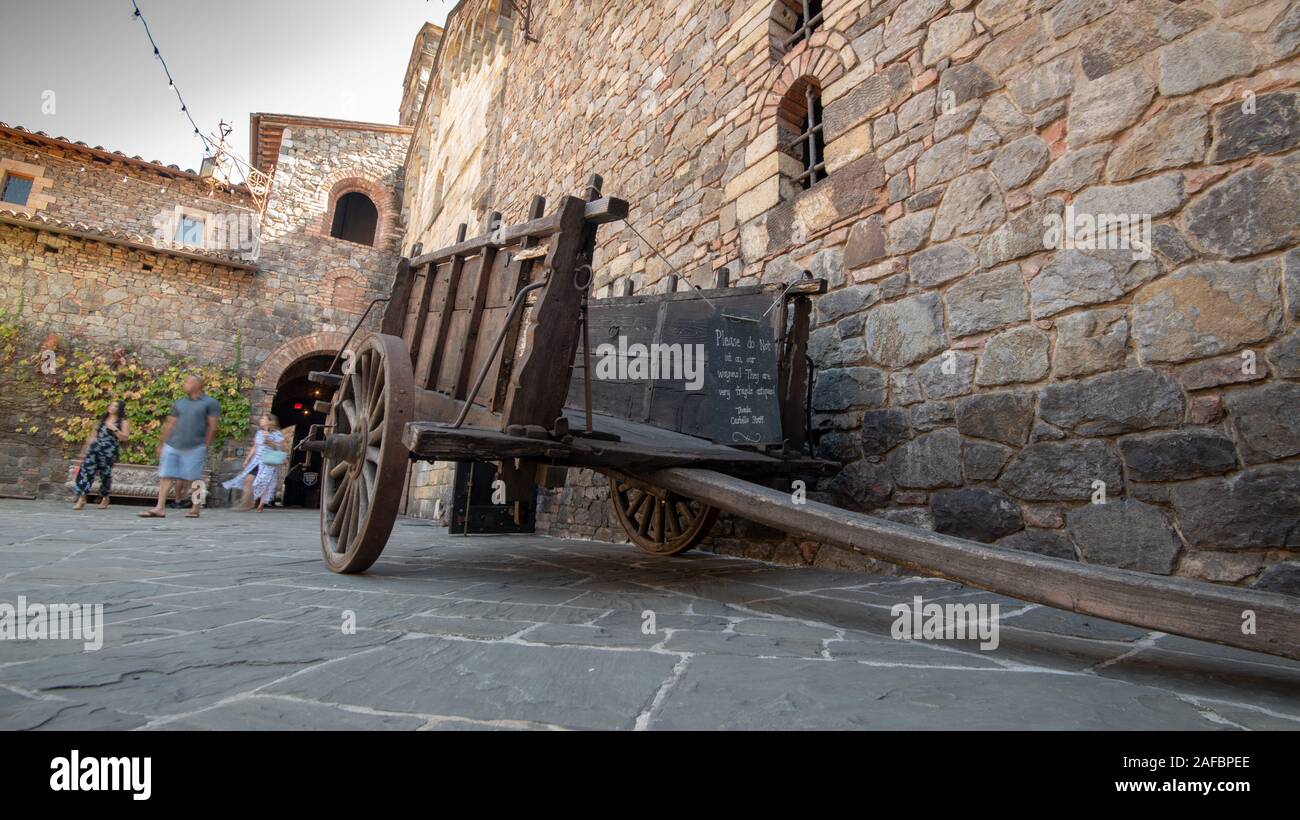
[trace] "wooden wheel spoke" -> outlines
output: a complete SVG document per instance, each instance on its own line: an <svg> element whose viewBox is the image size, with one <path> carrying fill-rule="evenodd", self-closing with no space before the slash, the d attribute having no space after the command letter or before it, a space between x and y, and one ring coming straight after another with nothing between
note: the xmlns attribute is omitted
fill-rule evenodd
<svg viewBox="0 0 1300 820"><path fill-rule="evenodd" d="M675 555L692 548L705 538L716 520L718 513L716 509L679 495L652 487L611 478L610 487L610 501L616 515L631 541L642 550L657 555Z"/></svg>
<svg viewBox="0 0 1300 820"><path fill-rule="evenodd" d="M645 511L638 524L638 533L643 537L647 537L649 529L654 517L654 509ZM643 498L651 498L648 495Z"/></svg>
<svg viewBox="0 0 1300 820"><path fill-rule="evenodd" d="M678 518L677 507L676 503L670 499L664 506L664 515L665 527L669 537L674 539L680 537L682 534L681 526Z"/></svg>
<svg viewBox="0 0 1300 820"><path fill-rule="evenodd" d="M373 467L369 464L363 465L362 474L363 480L365 484L368 498L373 498L375 493L375 488L377 477L377 468Z"/></svg>
<svg viewBox="0 0 1300 820"><path fill-rule="evenodd" d="M331 501L330 507L333 514L333 519L330 523L329 534L334 537L338 538L346 517L347 508L347 502L351 494L351 482L346 480L341 489Z"/></svg>
<svg viewBox="0 0 1300 820"><path fill-rule="evenodd" d="M643 506L650 497L648 493L642 492L636 500L626 506L628 517L635 520Z"/></svg>
<svg viewBox="0 0 1300 820"><path fill-rule="evenodd" d="M337 511L345 496L350 480L345 474L338 482L331 487L331 494L328 500L327 508L332 514ZM341 463L346 467L346 462Z"/></svg>
<svg viewBox="0 0 1300 820"><path fill-rule="evenodd" d="M348 422L350 431L357 429L357 416L355 404L351 398L343 400L341 406Z"/></svg>
<svg viewBox="0 0 1300 820"><path fill-rule="evenodd" d="M386 392L387 387L385 375L381 367L376 374L373 381L368 387L369 392L366 397L366 405L367 415L373 414L377 407L381 405Z"/></svg>
<svg viewBox="0 0 1300 820"><path fill-rule="evenodd" d="M362 382L363 378L361 371L363 361L359 358L353 360L354 370L350 375L348 381L348 389L346 398L354 400L365 396Z"/></svg>
<svg viewBox="0 0 1300 820"><path fill-rule="evenodd" d="M373 494L373 484L367 480L363 469L361 476L355 483L356 490L355 495L356 495L357 521L358 528L367 515L371 506L371 501Z"/></svg>

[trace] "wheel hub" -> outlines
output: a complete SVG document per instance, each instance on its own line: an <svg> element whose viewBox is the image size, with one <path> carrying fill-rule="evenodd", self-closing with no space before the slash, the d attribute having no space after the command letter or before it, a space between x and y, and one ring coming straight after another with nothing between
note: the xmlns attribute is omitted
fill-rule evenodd
<svg viewBox="0 0 1300 820"><path fill-rule="evenodd" d="M323 439L304 443L303 448L310 451L320 453L330 460L339 461L346 461L354 467L359 463L362 457L365 437L359 433L351 434L331 434Z"/></svg>

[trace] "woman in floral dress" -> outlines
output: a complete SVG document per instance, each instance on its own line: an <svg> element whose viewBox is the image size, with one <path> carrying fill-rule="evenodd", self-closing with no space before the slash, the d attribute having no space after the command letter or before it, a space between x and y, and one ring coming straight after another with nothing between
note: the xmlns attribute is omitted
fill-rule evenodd
<svg viewBox="0 0 1300 820"><path fill-rule="evenodd" d="M87 495L91 492L96 477L100 480L100 509L109 507L112 481L112 467L119 460L121 443L128 440L130 432L129 422L126 418L124 401L113 401L101 418L93 436L88 440L82 451L80 464L75 476L76 498L73 508L79 510L85 507Z"/></svg>
<svg viewBox="0 0 1300 820"><path fill-rule="evenodd" d="M259 429L256 434L242 471L222 486L228 489L242 488L241 511L255 510L260 512L273 501L284 465L284 455L269 455L275 453L284 454L285 436L279 429L278 420L273 414L266 414L259 421Z"/></svg>

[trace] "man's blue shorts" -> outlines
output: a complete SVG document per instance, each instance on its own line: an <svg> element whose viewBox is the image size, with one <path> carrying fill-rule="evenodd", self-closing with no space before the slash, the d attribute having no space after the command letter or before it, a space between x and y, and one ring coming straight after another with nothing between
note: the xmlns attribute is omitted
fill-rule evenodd
<svg viewBox="0 0 1300 820"><path fill-rule="evenodd" d="M202 446L186 450L178 450L164 443L159 468L159 474L161 478L179 479L189 481L199 480L203 477L206 453L206 447Z"/></svg>

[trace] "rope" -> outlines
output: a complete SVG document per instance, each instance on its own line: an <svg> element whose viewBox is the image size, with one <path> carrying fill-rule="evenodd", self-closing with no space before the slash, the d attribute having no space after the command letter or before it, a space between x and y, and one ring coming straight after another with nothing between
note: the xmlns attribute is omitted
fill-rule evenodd
<svg viewBox="0 0 1300 820"><path fill-rule="evenodd" d="M717 307L704 293L702 288L690 281L689 277L684 276L658 249L643 236L629 220L625 216L622 220L645 244L656 255L667 264L670 269L677 275L680 281L684 281L694 289L700 297L704 299L713 311L717 313Z"/></svg>

